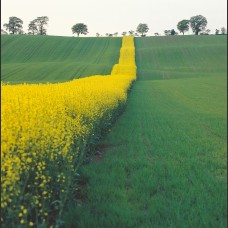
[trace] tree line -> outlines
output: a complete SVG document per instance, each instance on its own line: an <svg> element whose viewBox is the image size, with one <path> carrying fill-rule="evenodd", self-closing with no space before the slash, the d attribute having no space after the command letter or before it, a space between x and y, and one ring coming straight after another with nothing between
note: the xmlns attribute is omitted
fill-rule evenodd
<svg viewBox="0 0 228 228"><path fill-rule="evenodd" d="M31 35L46 35L47 33L47 29L44 27L48 24L49 18L46 16L40 16L42 17L38 17L30 22L28 26L28 34ZM14 17L9 17L9 22L3 25L7 31L9 31L10 34L25 34L22 28L23 28L23 22L20 18L13 16Z"/></svg>
<svg viewBox="0 0 228 228"><path fill-rule="evenodd" d="M178 31L183 34L188 31L190 27L195 35L200 35L198 34L207 35L210 33L210 29L206 29L207 23L207 19L201 15L193 16L188 20L184 19L178 22L177 27ZM32 35L47 35L47 31L46 27L48 23L49 19L47 16L41 16L31 21L28 26L28 32L27 34ZM15 17L9 17L9 22L3 25L7 31L11 34L25 34L23 30L23 22L21 19L14 16ZM140 36L144 37L149 30L148 24L141 23L137 26L136 31L131 30L127 32L123 32L120 34L124 36L128 34L135 36ZM78 23L73 25L71 29L73 34L77 34L78 37L81 34L85 35L89 33L87 25L83 23ZM169 30L164 30L164 35L178 35L178 33L173 29ZM226 34L226 27L221 27L221 33L219 29L216 29L215 34ZM111 34L106 32L105 36L118 36L118 32ZM1 28L1 34L6 34L8 33ZM101 36L100 33L96 33L97 37ZM159 33L154 33L155 36L159 36Z"/></svg>

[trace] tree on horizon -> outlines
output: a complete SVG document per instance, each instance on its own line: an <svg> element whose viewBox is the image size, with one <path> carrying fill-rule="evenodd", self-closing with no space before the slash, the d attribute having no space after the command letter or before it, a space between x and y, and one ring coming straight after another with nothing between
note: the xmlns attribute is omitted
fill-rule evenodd
<svg viewBox="0 0 228 228"><path fill-rule="evenodd" d="M38 30L35 20L34 20L30 22L28 26L28 32L29 30L28 34L32 34L33 35L38 34Z"/></svg>
<svg viewBox="0 0 228 228"><path fill-rule="evenodd" d="M37 17L34 21L37 26L39 36L40 35L46 35L47 33L47 31L44 26L47 25L47 24L49 20L50 19L46 16L40 16L42 17Z"/></svg>
<svg viewBox="0 0 228 228"><path fill-rule="evenodd" d="M88 30L87 25L86 25L83 23L78 23L74 25L73 24L72 31L73 35L75 32L79 38L80 33L81 34L82 34L86 35L88 32Z"/></svg>
<svg viewBox="0 0 228 228"><path fill-rule="evenodd" d="M190 18L190 25L192 29L192 30L195 34L196 35L200 34L199 33L199 32L204 31L207 25L207 20L204 16L200 15L196 15L198 16L194 16Z"/></svg>
<svg viewBox="0 0 228 228"><path fill-rule="evenodd" d="M149 29L148 25L146 24L140 23L137 27L136 32L140 33L142 37L146 35L144 34L147 33Z"/></svg>
<svg viewBox="0 0 228 228"><path fill-rule="evenodd" d="M225 32L227 32L225 27L222 27L221 30L221 34L223 34L223 35L227 33Z"/></svg>
<svg viewBox="0 0 228 228"><path fill-rule="evenodd" d="M183 19L185 20L180 20L182 21L178 22L177 27L178 30L184 35L185 32L189 30L189 22L190 24L189 20Z"/></svg>
<svg viewBox="0 0 228 228"><path fill-rule="evenodd" d="M23 33L22 29L23 25L22 27L23 21L21 19L14 16L10 17L9 18L9 22L4 24L3 26L6 27L4 28L10 32L13 32L10 34L19 34Z"/></svg>

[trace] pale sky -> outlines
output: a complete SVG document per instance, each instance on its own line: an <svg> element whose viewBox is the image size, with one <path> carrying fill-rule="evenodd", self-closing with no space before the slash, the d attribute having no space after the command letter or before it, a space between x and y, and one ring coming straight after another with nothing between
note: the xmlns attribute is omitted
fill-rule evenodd
<svg viewBox="0 0 228 228"><path fill-rule="evenodd" d="M164 30L174 29L178 32L176 25L180 21L184 19L190 19L191 16L202 15L208 20L207 29L211 29L211 34L215 34L215 29L227 28L227 0L141 0L1 0L1 28L3 28L3 24L9 22L9 17L14 16L20 18L23 22L23 28L24 32L28 33L28 26L29 22L40 16L45 16L49 17L47 29L47 35L68 36L76 36L76 34L72 34L72 26L77 23L85 23L88 27L89 33L85 36L95 36L97 32L104 36L107 33L113 33L118 32L120 36L122 32L131 30L135 31L139 23L146 23L149 28L148 37L157 32L164 36ZM191 28L187 34L193 34Z"/></svg>

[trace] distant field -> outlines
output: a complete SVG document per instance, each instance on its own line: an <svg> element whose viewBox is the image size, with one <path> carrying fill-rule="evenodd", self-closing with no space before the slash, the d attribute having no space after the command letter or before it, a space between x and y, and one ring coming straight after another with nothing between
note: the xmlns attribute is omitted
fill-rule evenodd
<svg viewBox="0 0 228 228"><path fill-rule="evenodd" d="M135 83L129 96L127 108L98 148L103 157L95 156L90 164L81 168L81 177L86 185L82 187L79 199L80 207L71 207L65 217L67 227L77 224L77 227L227 227L227 183L226 179L227 171L226 159L227 147L227 95L226 36L173 36L168 37L135 38L137 73L138 79Z"/></svg>
<svg viewBox="0 0 228 228"><path fill-rule="evenodd" d="M47 36L11 35L1 35L1 80L5 82L16 83L21 83L25 82L30 83L61 82L92 75L99 74L103 75L110 74L113 65L118 62L119 52L121 45L121 38L107 38L103 37L97 38L83 38L69 37Z"/></svg>
<svg viewBox="0 0 228 228"><path fill-rule="evenodd" d="M167 79L199 77L218 76L225 76L227 69L225 62L227 54L227 36L170 36L164 37L145 37L144 39L138 38L135 39L135 43L137 50L136 57L138 70L137 75L139 80Z"/></svg>

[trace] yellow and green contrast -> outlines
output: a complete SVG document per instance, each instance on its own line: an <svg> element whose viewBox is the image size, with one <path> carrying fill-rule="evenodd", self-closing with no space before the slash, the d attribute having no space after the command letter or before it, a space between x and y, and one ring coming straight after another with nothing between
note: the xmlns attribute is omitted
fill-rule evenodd
<svg viewBox="0 0 228 228"><path fill-rule="evenodd" d="M1 162L2 166L1 171L1 198L2 216L1 220L2 224L6 226L9 221L16 226L21 223L31 227L35 224L48 223L48 214L51 210L50 205L58 205L60 212L72 185L79 164L89 146L94 143L101 134L116 118L126 103L128 90L136 78L136 72L134 38L130 36L125 36L122 41L122 47L120 51L119 63L113 66L112 74L105 76L97 75L71 81L65 83L49 84L41 84L1 85L2 94L1 113L2 128L1 129Z"/></svg>

